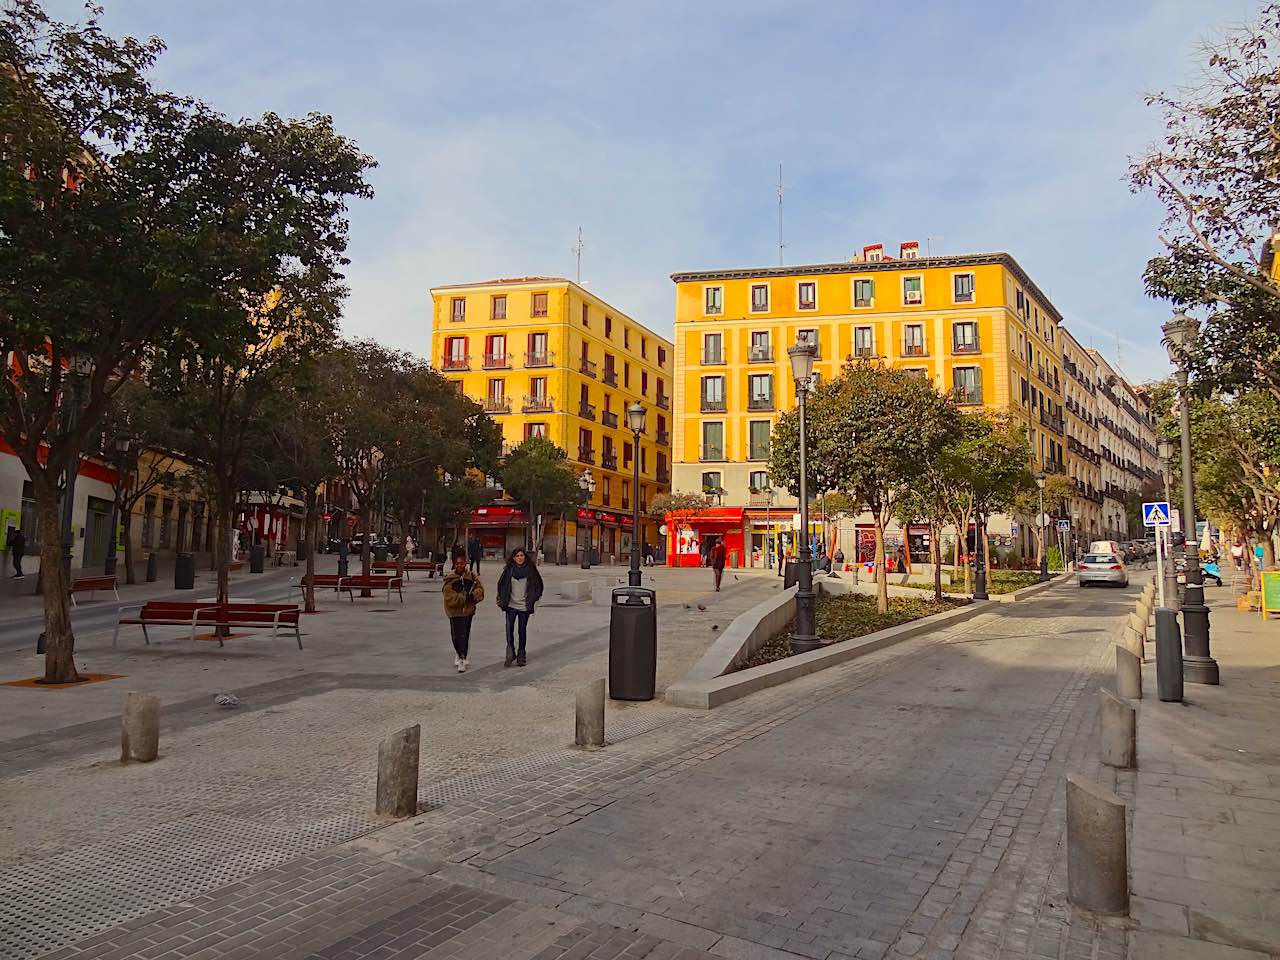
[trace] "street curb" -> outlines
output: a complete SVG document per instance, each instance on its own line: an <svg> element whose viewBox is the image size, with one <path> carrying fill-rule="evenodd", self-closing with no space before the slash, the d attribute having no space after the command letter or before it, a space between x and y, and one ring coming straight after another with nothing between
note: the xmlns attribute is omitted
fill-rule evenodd
<svg viewBox="0 0 1280 960"><path fill-rule="evenodd" d="M1050 589L1055 586L1069 581L1074 574L1068 570L1052 578L1047 582L1033 584L1007 594L994 595L990 598L997 602L1010 603L1025 599Z"/></svg>
<svg viewBox="0 0 1280 960"><path fill-rule="evenodd" d="M990 609L991 601L975 601L959 609L940 613L858 638L837 643L813 651L737 672L705 680L681 680L667 687L664 698L668 704L696 709L711 709L746 696L857 658L933 630L967 621Z"/></svg>

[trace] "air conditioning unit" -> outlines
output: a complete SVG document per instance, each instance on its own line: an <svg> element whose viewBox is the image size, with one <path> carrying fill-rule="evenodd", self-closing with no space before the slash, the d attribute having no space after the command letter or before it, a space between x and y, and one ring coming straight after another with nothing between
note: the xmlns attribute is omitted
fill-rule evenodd
<svg viewBox="0 0 1280 960"><path fill-rule="evenodd" d="M907 291L905 295L905 302L908 304L921 304L923 301L923 295L922 291Z"/></svg>
<svg viewBox="0 0 1280 960"><path fill-rule="evenodd" d="M770 355L770 348L765 346L752 346L750 349L750 360L756 361L767 360Z"/></svg>

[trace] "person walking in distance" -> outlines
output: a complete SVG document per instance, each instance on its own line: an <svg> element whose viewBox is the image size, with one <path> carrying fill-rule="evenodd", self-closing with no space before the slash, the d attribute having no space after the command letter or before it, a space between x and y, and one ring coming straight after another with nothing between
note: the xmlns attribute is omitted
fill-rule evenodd
<svg viewBox="0 0 1280 960"><path fill-rule="evenodd" d="M478 535L472 535L467 542L467 551L466 558L469 562L471 572L478 575L480 567L480 563L483 558L483 547Z"/></svg>
<svg viewBox="0 0 1280 960"><path fill-rule="evenodd" d="M21 579L25 576L22 569L22 560L25 554L26 539L24 534L20 528L12 528L8 538L8 544L11 554L14 571L12 578Z"/></svg>
<svg viewBox="0 0 1280 960"><path fill-rule="evenodd" d="M713 571L715 591L719 592L721 588L721 583L726 560L726 550L722 539L717 539L709 552L709 564Z"/></svg>
<svg viewBox="0 0 1280 960"><path fill-rule="evenodd" d="M484 599L484 590L477 574L468 569L467 552L457 546L452 553L453 568L444 578L442 584L442 594L445 610L450 622L451 639L455 650L455 666L460 674L468 669L469 641L472 623L478 604Z"/></svg>
<svg viewBox="0 0 1280 960"><path fill-rule="evenodd" d="M506 652L504 666L509 668L514 663L522 667L526 665L527 626L536 604L541 597L544 589L543 581L533 560L523 548L517 548L510 556L498 580L497 593L497 604L505 613Z"/></svg>

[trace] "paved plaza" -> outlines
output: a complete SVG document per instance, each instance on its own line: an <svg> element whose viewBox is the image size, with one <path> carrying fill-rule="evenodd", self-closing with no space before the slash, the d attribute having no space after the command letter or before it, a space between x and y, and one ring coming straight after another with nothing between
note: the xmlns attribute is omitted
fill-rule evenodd
<svg viewBox="0 0 1280 960"><path fill-rule="evenodd" d="M413 581L405 600L323 600L323 613L304 619L304 651L285 638L233 640L225 649L173 639L147 649L131 634L113 654L102 614L76 628L86 666L126 678L59 692L0 687L5 729L0 845L0 958L103 958L565 958L1122 958L1130 948L1145 956L1248 958L1275 954L1280 790L1274 750L1276 654L1268 633L1215 608L1222 688L1189 688L1185 707L1143 701L1139 771L1116 774L1096 761L1096 687L1111 684L1113 638L1137 591L1079 591L1071 584L708 712L609 702L606 750L583 752L571 748L574 690L605 671L608 608L556 599L556 584L583 571L548 567L548 598L534 618L528 668L503 669L497 611L488 603L476 622L474 670L456 675L435 582ZM1078 771L1120 792L1133 805L1133 919L1099 919L1066 903L1063 775ZM725 593L709 595L707 570L646 570L660 596L660 687L681 675L734 616L781 586L771 574L728 574ZM420 814L396 823L372 815L377 742L391 731L414 722L423 726ZM118 764L118 713L124 689L160 692L165 702L160 759L152 764ZM1210 712L1221 732L1195 740L1203 721L1162 732L1155 709ZM37 672L29 649L3 643L5 680ZM285 593L288 571L237 580L261 600ZM215 707L216 692L236 693L241 707ZM1213 791L1219 806L1179 792ZM1227 740L1246 752L1223 761ZM0 628L9 641L22 621Z"/></svg>

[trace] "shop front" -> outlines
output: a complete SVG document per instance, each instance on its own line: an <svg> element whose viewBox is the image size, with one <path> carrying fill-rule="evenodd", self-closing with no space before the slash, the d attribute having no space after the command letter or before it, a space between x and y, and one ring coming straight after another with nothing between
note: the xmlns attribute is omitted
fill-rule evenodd
<svg viewBox="0 0 1280 960"><path fill-rule="evenodd" d="M529 520L527 512L519 507L504 505L491 505L473 508L469 522L469 536L479 538L485 560L504 560L516 548L525 546Z"/></svg>
<svg viewBox="0 0 1280 960"><path fill-rule="evenodd" d="M747 561L744 546L745 512L743 508L720 507L702 510L692 517L676 519L669 513L665 519L667 550L667 565L675 567L693 567L705 565L705 559L716 542L723 541L726 549L726 564L731 567L744 565Z"/></svg>
<svg viewBox="0 0 1280 960"><path fill-rule="evenodd" d="M576 514L576 559L579 563L589 549L592 563L616 563L625 561L629 552L634 525L631 515L611 511L580 508Z"/></svg>

